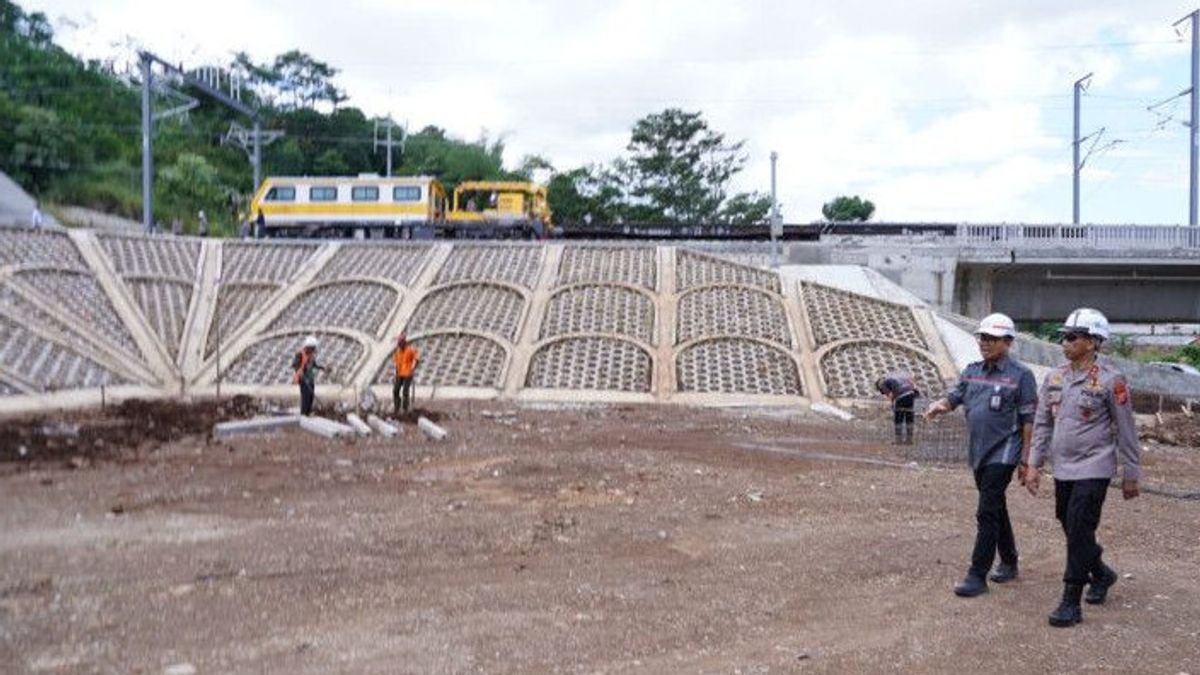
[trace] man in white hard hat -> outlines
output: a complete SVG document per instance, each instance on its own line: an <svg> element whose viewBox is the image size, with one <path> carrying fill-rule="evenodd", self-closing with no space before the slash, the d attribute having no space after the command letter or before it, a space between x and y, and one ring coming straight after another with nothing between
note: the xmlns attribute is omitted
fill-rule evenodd
<svg viewBox="0 0 1200 675"><path fill-rule="evenodd" d="M961 405L965 411L970 438L968 455L979 495L976 514L977 528L971 564L964 580L955 587L954 592L961 597L973 597L987 592L988 574L998 552L1000 562L989 578L996 583L1005 583L1018 577L1018 554L1007 508L1006 491L1019 462L1026 456L1030 444L1037 399L1037 385L1031 370L1008 355L1016 333L1014 323L1007 315L996 313L983 318L975 332L982 360L969 364L962 372L957 385L926 409L925 418L930 420Z"/></svg>
<svg viewBox="0 0 1200 675"><path fill-rule="evenodd" d="M306 416L311 415L315 394L315 379L317 370L327 370L322 366L318 364L316 353L320 343L315 336L309 335L304 339L301 349L297 351L292 360L293 378L293 384L299 384L301 404L301 414Z"/></svg>
<svg viewBox="0 0 1200 675"><path fill-rule="evenodd" d="M1109 361L1097 359L1099 347L1109 335L1108 321L1101 312L1087 307L1072 311L1060 331L1062 348L1068 363L1052 372L1043 383L1035 423L1035 431L1025 483L1030 493L1036 495L1040 484L1040 468L1049 456L1054 468L1056 515L1066 536L1067 554L1063 593L1059 606L1049 615L1049 624L1066 628L1082 621L1081 600L1084 585L1088 585L1087 603L1102 604L1119 575L1102 561L1103 550L1094 537L1110 482L1120 464L1123 472L1122 491L1125 500L1139 496L1140 450L1133 414L1132 395L1125 378Z"/></svg>

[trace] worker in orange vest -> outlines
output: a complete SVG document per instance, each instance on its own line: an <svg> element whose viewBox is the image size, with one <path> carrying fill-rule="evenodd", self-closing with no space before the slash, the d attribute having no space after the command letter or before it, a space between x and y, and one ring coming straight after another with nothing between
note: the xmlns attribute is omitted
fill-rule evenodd
<svg viewBox="0 0 1200 675"><path fill-rule="evenodd" d="M315 394L315 379L317 370L327 370L316 362L316 352L319 344L315 335L306 337L301 348L295 355L292 361L293 374L293 384L299 384L301 404L301 414L306 416L311 415Z"/></svg>
<svg viewBox="0 0 1200 675"><path fill-rule="evenodd" d="M407 341L406 333L398 335L393 357L395 369L395 378L393 388L393 398L394 414L398 416L402 410L406 412L411 411L411 395L414 372L419 362L419 354L417 349Z"/></svg>

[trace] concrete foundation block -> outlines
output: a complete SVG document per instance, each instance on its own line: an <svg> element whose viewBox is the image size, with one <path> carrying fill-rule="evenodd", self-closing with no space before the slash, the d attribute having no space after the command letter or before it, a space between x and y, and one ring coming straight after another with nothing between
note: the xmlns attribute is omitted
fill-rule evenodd
<svg viewBox="0 0 1200 675"><path fill-rule="evenodd" d="M418 418L418 426L422 433L434 440L444 440L448 434L446 430L425 417Z"/></svg>
<svg viewBox="0 0 1200 675"><path fill-rule="evenodd" d="M347 422L360 436L367 436L371 434L371 428L362 419L357 413L349 413L346 417Z"/></svg>
<svg viewBox="0 0 1200 675"><path fill-rule="evenodd" d="M213 437L218 439L244 435L267 433L298 425L300 421L299 416L288 415L275 417L260 417L244 420L224 422L214 425L213 432Z"/></svg>
<svg viewBox="0 0 1200 675"><path fill-rule="evenodd" d="M367 422L371 428L381 435L388 438L394 437L399 434L399 429L393 425L373 414L367 416Z"/></svg>
<svg viewBox="0 0 1200 675"><path fill-rule="evenodd" d="M351 427L328 419L317 417L300 417L300 427L306 431L327 438L350 437L356 436L356 431Z"/></svg>

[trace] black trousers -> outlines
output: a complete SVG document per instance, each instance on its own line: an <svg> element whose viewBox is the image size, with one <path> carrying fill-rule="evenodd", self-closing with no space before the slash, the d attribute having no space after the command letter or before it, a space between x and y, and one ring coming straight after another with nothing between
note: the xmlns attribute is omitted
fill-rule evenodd
<svg viewBox="0 0 1200 675"><path fill-rule="evenodd" d="M1007 508L1006 491L1015 469L1015 465L1001 464L989 464L981 467L974 472L977 489L979 493L976 516L977 530L970 571L972 575L984 578L990 570L998 551L1001 562L1015 565L1018 557L1014 536Z"/></svg>
<svg viewBox="0 0 1200 675"><path fill-rule="evenodd" d="M306 383L302 380L299 385L300 391L301 407L301 414L307 416L311 414L315 396L315 383Z"/></svg>
<svg viewBox="0 0 1200 675"><path fill-rule="evenodd" d="M394 412L398 414L401 410L408 411L410 407L413 378L411 376L406 378L396 377L394 382L392 395L393 399Z"/></svg>
<svg viewBox="0 0 1200 675"><path fill-rule="evenodd" d="M896 398L893 402L893 417L895 433L897 442L910 442L913 434L914 418L914 404L916 397L915 394Z"/></svg>
<svg viewBox="0 0 1200 675"><path fill-rule="evenodd" d="M1086 479L1073 481L1055 481L1056 515L1066 535L1067 551L1066 569L1063 579L1065 583L1082 585L1089 583L1092 573L1100 570L1103 549L1096 541L1095 533L1100 521L1103 506L1110 483L1109 479Z"/></svg>

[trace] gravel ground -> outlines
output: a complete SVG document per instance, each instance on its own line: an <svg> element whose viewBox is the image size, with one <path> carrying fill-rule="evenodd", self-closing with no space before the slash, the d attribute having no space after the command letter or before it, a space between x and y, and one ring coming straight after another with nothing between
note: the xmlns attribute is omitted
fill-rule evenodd
<svg viewBox="0 0 1200 675"><path fill-rule="evenodd" d="M430 442L408 424L398 440L328 441L295 431L218 443L186 429L178 439L141 438L138 446L0 462L0 673L506 673L1071 672L1082 670L1200 674L1200 501L1149 494L1127 503L1111 491L1100 534L1110 560L1123 575L1104 607L1085 606L1085 623L1072 629L1052 629L1045 621L1060 592L1065 547L1048 492L1032 498L1014 486L1008 493L1022 559L1022 578L977 599L958 599L950 591L965 570L973 535L974 487L965 466L913 463L863 430L882 421L843 423L778 412L667 407L541 408L479 402L437 405L450 440ZM1200 449L1150 445L1145 461L1148 482L1181 491L1200 487Z"/></svg>

